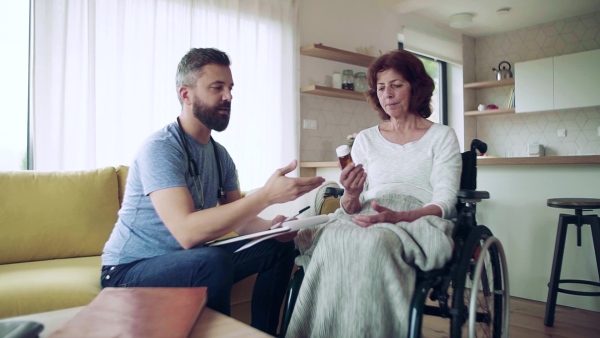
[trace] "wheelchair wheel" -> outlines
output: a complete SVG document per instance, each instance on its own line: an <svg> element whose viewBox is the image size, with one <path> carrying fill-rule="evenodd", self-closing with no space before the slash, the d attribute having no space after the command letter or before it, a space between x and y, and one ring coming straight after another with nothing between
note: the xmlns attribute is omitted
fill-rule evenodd
<svg viewBox="0 0 600 338"><path fill-rule="evenodd" d="M451 337L508 337L509 298L508 285L508 279L503 249L499 241L495 238L487 227L481 225L472 228L465 242L458 260L453 282L452 300Z"/></svg>

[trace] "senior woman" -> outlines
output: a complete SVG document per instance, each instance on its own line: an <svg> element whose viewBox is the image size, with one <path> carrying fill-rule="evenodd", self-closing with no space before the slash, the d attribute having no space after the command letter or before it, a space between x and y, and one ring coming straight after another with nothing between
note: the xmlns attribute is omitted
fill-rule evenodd
<svg viewBox="0 0 600 338"><path fill-rule="evenodd" d="M333 216L332 220L319 228L300 231L296 240L301 254L295 261L305 269L305 276L287 332L286 337L374 337L407 336L410 304L415 285L416 267L424 271L440 268L451 258L453 245L452 235L453 224L450 220L455 214L456 194L459 188L461 165L461 157L456 135L450 127L434 123L426 119L431 115L430 101L434 88L434 82L427 74L421 61L409 52L397 50L378 57L368 68L368 100L382 119L382 124L359 132L352 147L353 162L341 171L340 182L345 190L340 207Z"/></svg>

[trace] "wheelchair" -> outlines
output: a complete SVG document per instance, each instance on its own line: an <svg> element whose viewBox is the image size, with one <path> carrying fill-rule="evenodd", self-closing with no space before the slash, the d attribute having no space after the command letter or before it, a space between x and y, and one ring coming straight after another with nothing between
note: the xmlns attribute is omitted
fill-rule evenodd
<svg viewBox="0 0 600 338"><path fill-rule="evenodd" d="M487 144L477 139L473 139L469 150L461 154L463 166L457 204L457 218L453 220L455 224L453 236L455 245L451 260L442 268L425 272L417 269L416 287L412 298L408 331L408 338L421 338L423 319L424 315L446 318L450 320L449 337L508 337L509 325L509 279L504 251L500 242L486 226L476 224L476 203L489 198L489 192L476 190L477 162L477 151L483 153L487 152ZM286 296L280 336L285 336L304 275L303 267L298 267L290 282ZM343 193L343 189L327 188L325 194L339 199Z"/></svg>

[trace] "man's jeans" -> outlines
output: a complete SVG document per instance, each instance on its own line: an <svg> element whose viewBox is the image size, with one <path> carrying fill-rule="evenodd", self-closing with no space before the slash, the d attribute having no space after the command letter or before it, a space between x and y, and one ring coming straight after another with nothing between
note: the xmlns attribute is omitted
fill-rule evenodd
<svg viewBox="0 0 600 338"><path fill-rule="evenodd" d="M233 252L249 241L243 241L212 247L207 246L178 251L164 255L116 266L102 266L101 287L194 287L203 286L208 287L208 299L207 306L224 314L230 315L230 297L233 284L253 274L258 273L252 296L251 310L252 314L251 326L275 336L282 302L285 295L296 255L294 241L282 243L273 239L269 239L237 253Z"/></svg>

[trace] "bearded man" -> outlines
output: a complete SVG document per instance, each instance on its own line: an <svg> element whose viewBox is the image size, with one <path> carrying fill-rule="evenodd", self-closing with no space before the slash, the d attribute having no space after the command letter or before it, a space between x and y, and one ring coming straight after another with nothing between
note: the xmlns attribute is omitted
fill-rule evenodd
<svg viewBox="0 0 600 338"><path fill-rule="evenodd" d="M224 131L230 120L233 83L229 57L223 52L212 48L193 48L183 57L178 66L176 78L176 87L182 110L176 120L150 136L141 147L130 167L122 205L117 222L103 250L101 283L102 287L208 287L208 306L226 315L230 315L230 294L233 283L258 272L252 299L252 326L275 336L281 306L294 262L295 248L290 237L286 241L271 239L234 254L247 240L218 246L207 246L206 243L234 231L242 235L266 230L284 219L281 215L272 220L266 220L256 216L269 205L294 200L325 182L322 177L302 178L291 178L284 176L297 166L296 159L284 168L276 170L263 187L252 195L242 198L237 181L235 164L226 149L211 137L211 130Z"/></svg>

